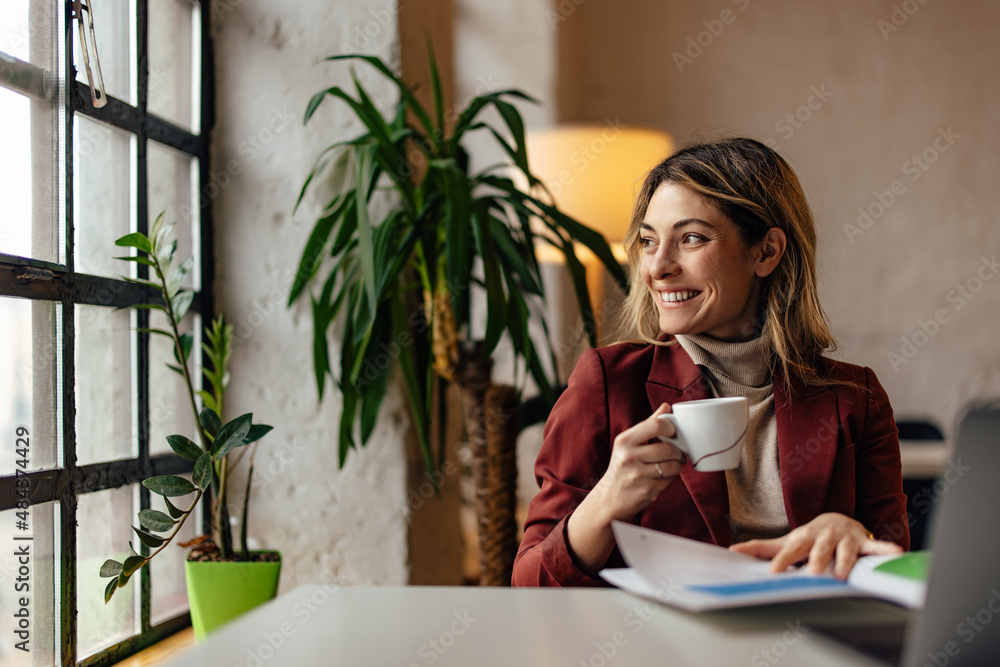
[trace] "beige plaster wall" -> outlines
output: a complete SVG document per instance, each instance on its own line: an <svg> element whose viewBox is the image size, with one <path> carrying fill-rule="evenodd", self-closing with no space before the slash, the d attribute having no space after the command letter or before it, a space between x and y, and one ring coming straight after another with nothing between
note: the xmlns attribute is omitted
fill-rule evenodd
<svg viewBox="0 0 1000 667"><path fill-rule="evenodd" d="M398 61L397 4L392 0L338 0L323 3L270 0L222 0L213 4L217 71L217 120L213 144L213 170L230 174L214 196L217 306L235 323L238 342L232 359L233 379L227 400L229 417L253 410L256 420L276 426L258 450L251 510L251 530L259 545L283 550L285 561L281 585L283 591L305 582L402 584L408 581L405 433L410 423L398 386L390 391L372 441L364 451L350 453L344 470L338 470L336 436L340 413L339 396L330 384L324 402L319 405L313 375L308 299L290 311L284 306L316 206L312 200L293 219L291 211L300 188L321 147L356 135L360 129L341 104L329 99L306 128L300 119L311 95L325 86L350 84L348 68L344 64L318 63L326 55L360 50ZM365 66L359 64L356 71L378 103L390 108L396 94Z"/></svg>
<svg viewBox="0 0 1000 667"><path fill-rule="evenodd" d="M592 121L619 115L624 123L652 125L672 132L681 144L714 134L744 134L772 142L798 172L814 210L820 238L819 265L821 295L845 359L873 367L889 394L898 417L928 415L951 432L956 415L969 400L1000 395L1000 351L995 332L1000 324L1000 298L998 208L1000 89L994 84L1000 53L996 36L1000 6L987 0L827 1L821 2L726 0L679 2L590 0L584 3L568 2L559 33L559 120Z"/></svg>

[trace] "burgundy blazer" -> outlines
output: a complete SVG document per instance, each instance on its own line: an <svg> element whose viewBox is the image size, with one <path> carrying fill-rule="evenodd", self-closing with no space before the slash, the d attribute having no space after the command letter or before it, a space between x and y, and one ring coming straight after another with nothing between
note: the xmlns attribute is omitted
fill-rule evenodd
<svg viewBox="0 0 1000 667"><path fill-rule="evenodd" d="M603 580L581 569L567 547L566 524L569 516L606 471L615 436L650 415L661 404L712 397L710 384L680 345L666 346L622 344L584 352L546 423L543 444L534 467L540 491L531 502L512 578L513 585L602 586ZM909 547L909 528L902 485L898 435L888 398L870 369L823 358L820 370L833 379L851 381L855 386L809 387L775 374L773 382L780 476L789 526L793 529L826 512L838 512L858 520L877 537ZM636 524L722 546L730 546L729 503L725 472L697 472L688 464L662 494L632 520ZM625 566L617 547L606 562L608 568Z"/></svg>

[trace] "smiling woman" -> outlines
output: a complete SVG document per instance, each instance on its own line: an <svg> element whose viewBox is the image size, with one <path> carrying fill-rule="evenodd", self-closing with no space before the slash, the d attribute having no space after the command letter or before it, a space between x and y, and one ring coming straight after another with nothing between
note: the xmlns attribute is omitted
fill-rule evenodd
<svg viewBox="0 0 1000 667"><path fill-rule="evenodd" d="M718 209L686 187L668 181L657 188L648 205L644 219L639 226L641 255L637 267L659 313L660 331L676 334L703 332L721 340L747 340L754 337L754 321L760 303L760 278L767 278L774 270L785 248L785 234L778 228L771 228L760 242L748 247L740 237L739 229Z"/></svg>
<svg viewBox="0 0 1000 667"><path fill-rule="evenodd" d="M870 369L832 361L821 355L835 346L818 299L815 275L816 235L812 217L796 176L779 154L758 141L736 138L682 149L649 172L639 193L626 239L632 285L624 315L625 338L639 340L585 352L548 421L535 472L542 488L532 502L513 576L514 585L603 585L596 572L623 564L610 526L613 520L627 521L771 559L774 572L803 561L815 573L829 568L844 579L860 554L895 552L909 547L897 433L888 399ZM664 439L676 435L672 422L659 418L676 403L713 397L745 396L751 412L742 457L734 470L697 472L682 452Z"/></svg>

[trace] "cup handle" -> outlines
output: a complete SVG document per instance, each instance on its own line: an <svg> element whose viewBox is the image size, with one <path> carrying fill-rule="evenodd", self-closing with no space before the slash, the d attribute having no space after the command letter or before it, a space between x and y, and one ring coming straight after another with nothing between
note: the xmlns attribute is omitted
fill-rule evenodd
<svg viewBox="0 0 1000 667"><path fill-rule="evenodd" d="M659 415L658 419L665 420L673 424L675 429L675 436L671 437L662 436L658 436L662 441L670 443L685 453L690 456L690 449L681 432L676 416L670 412Z"/></svg>

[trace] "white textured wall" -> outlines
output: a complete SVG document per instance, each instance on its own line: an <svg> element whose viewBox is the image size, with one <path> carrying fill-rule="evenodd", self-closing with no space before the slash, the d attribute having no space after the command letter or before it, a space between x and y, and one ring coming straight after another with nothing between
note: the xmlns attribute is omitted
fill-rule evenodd
<svg viewBox="0 0 1000 667"><path fill-rule="evenodd" d="M323 403L318 405L312 366L312 332L307 299L291 312L285 308L291 280L310 229L308 206L293 219L291 213L298 191L321 147L355 136L360 129L341 104L329 99L305 129L301 117L311 94L326 86L351 84L346 64L317 63L326 56L358 49L395 61L398 46L394 1L388 0L337 0L329 2L283 2L279 0L224 0L214 3L218 114L213 145L213 172L230 174L214 199L217 307L236 324L238 342L232 360L233 375L226 408L228 418L252 410L256 421L272 424L276 430L263 441L256 460L256 487L251 506L251 533L263 547L282 549L285 561L281 586L284 591L306 582L404 584L408 577L405 503L406 460L403 436L410 423L398 387L390 392L371 443L361 453L352 452L343 471L338 470L336 437L340 414L339 394L329 386ZM396 99L393 91L361 64L356 68L377 102L387 109Z"/></svg>
<svg viewBox="0 0 1000 667"><path fill-rule="evenodd" d="M561 22L568 49L560 54L562 119L595 120L620 114L624 122L660 126L684 143L706 132L739 133L774 141L799 174L818 220L821 295L845 359L873 367L889 394L897 416L927 415L949 430L960 410L969 400L1000 396L1000 350L995 333L1000 323L1000 268L982 262L1000 253L998 167L1000 91L995 83L1000 51L996 37L1000 6L989 0L901 0L818 2L737 0L672 3L593 1L580 5ZM892 203L858 235L844 225L857 225L859 206L879 212L878 197ZM926 150L932 162L925 171L910 160ZM951 128L953 144L937 138ZM971 299L957 291L967 285ZM920 322L933 334L925 338Z"/></svg>

